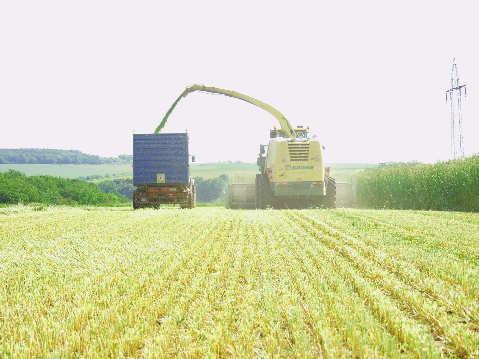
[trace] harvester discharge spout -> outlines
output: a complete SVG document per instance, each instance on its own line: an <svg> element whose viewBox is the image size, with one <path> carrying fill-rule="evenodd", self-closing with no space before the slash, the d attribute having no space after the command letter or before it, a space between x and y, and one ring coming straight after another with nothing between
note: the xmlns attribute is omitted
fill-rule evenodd
<svg viewBox="0 0 479 359"><path fill-rule="evenodd" d="M278 110L272 106L264 102L250 96L234 91L215 87L200 85L192 85L184 90L173 103L164 116L154 133L159 133L165 126L170 115L182 98L193 92L199 91L209 93L219 94L238 99L254 105L266 111L276 118L279 123L282 136L288 138L295 138L296 134L294 129L284 115Z"/></svg>

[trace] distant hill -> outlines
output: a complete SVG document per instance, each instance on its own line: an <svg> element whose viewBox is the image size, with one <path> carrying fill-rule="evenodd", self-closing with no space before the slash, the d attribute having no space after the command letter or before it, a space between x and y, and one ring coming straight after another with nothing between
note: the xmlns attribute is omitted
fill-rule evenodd
<svg viewBox="0 0 479 359"><path fill-rule="evenodd" d="M71 150L51 149L22 148L18 149L0 149L0 164L128 164L132 162L132 155L121 155L117 157L103 157L95 155L86 154L77 150Z"/></svg>
<svg viewBox="0 0 479 359"><path fill-rule="evenodd" d="M104 157L82 153L81 151L75 150L41 149L0 149L0 173L12 170L21 172L29 176L36 175L48 175L69 178L77 178L89 181L99 182L103 180L123 179L132 177L132 169L133 155L123 155L116 157ZM190 173L192 177L200 177L204 180L213 179L225 174L233 181L247 182L249 180L253 181L258 170L257 163L235 162L202 163L190 163ZM329 163L333 176L337 182L352 182L353 177L358 173L367 168L376 168L378 164L354 163Z"/></svg>

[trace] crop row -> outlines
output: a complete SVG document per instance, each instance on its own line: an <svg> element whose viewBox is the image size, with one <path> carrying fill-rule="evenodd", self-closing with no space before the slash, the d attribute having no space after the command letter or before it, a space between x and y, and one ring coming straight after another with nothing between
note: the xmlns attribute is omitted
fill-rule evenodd
<svg viewBox="0 0 479 359"><path fill-rule="evenodd" d="M49 209L40 212L12 207L0 211L0 356L25 357L65 356L192 357L206 356L233 357L271 356L294 357L475 357L479 355L479 308L477 301L479 270L479 217L471 214L367 210L237 211L202 207L193 211L105 209Z"/></svg>

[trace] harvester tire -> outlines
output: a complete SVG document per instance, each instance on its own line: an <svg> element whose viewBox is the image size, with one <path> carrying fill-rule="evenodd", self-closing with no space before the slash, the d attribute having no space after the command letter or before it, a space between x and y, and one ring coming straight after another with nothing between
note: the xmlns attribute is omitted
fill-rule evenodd
<svg viewBox="0 0 479 359"><path fill-rule="evenodd" d="M265 209L272 204L272 199L271 190L268 182L264 175L260 174L256 174L256 209Z"/></svg>
<svg viewBox="0 0 479 359"><path fill-rule="evenodd" d="M326 194L324 203L324 207L327 208L336 208L336 183L334 178L328 176L326 182Z"/></svg>
<svg viewBox="0 0 479 359"><path fill-rule="evenodd" d="M255 199L255 207L258 209L263 209L266 208L262 206L264 206L262 192L262 176L261 174L257 174L256 176L255 183L256 194Z"/></svg>
<svg viewBox="0 0 479 359"><path fill-rule="evenodd" d="M230 194L228 190L225 197L225 208L227 209L231 209L231 205Z"/></svg>

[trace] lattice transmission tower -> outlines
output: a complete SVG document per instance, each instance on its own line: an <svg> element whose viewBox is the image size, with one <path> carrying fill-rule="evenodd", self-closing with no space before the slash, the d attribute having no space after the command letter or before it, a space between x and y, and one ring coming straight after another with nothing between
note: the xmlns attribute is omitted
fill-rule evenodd
<svg viewBox="0 0 479 359"><path fill-rule="evenodd" d="M462 103L463 97L467 97L467 91L466 84L460 82L457 65L454 58L451 70L450 87L446 92L446 102L449 102L450 106L450 124L451 132L450 136L451 146L451 156L453 159L464 158L464 141L462 124L463 120L462 113Z"/></svg>

